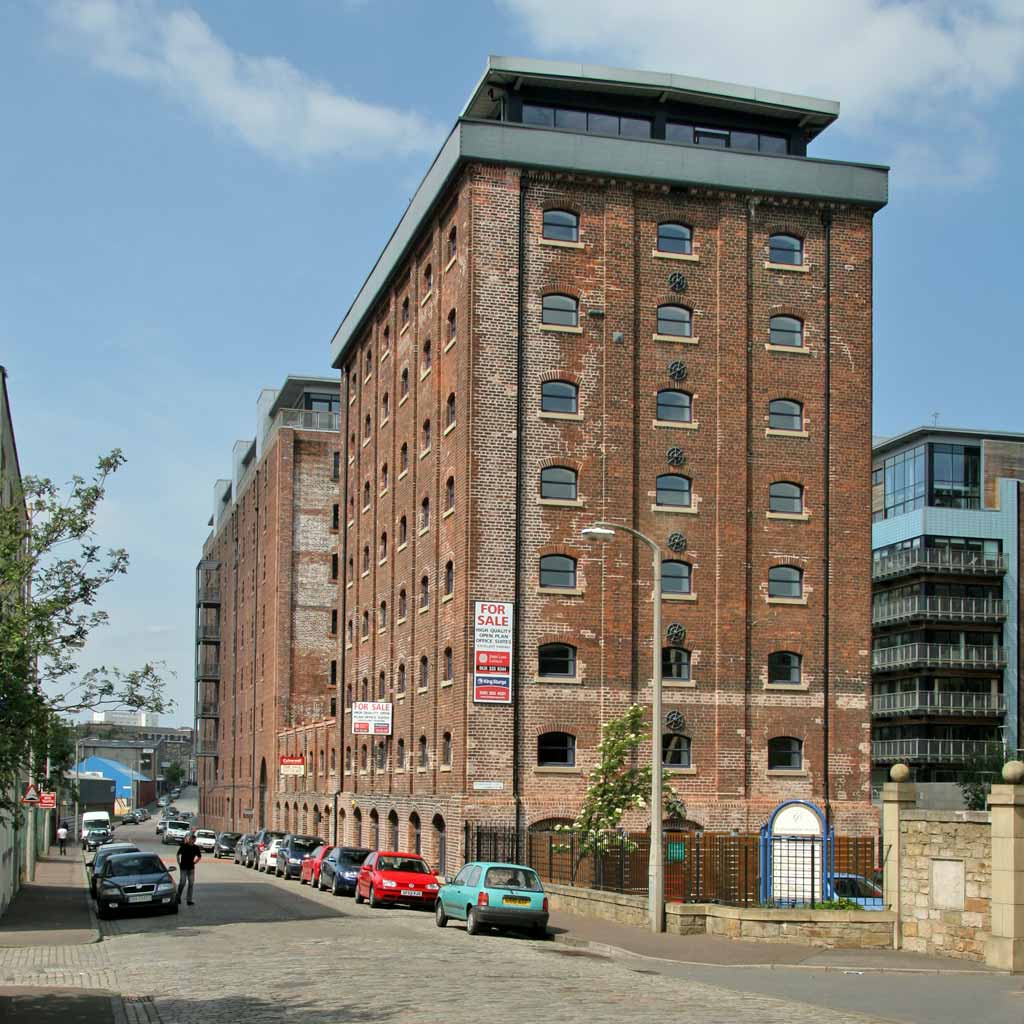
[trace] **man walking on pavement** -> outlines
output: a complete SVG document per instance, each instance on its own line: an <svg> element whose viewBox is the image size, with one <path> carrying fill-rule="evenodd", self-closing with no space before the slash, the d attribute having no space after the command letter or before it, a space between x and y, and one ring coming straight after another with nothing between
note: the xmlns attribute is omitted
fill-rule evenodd
<svg viewBox="0 0 1024 1024"><path fill-rule="evenodd" d="M62 822L57 830L57 837L59 845L59 851L62 856L66 855L65 846L68 834L66 823Z"/></svg>
<svg viewBox="0 0 1024 1024"><path fill-rule="evenodd" d="M177 852L176 858L180 871L180 877L177 892L177 900L179 904L187 882L187 905L193 905L193 896L195 872L195 865L202 857L202 852L195 843L195 837L193 832L189 832Z"/></svg>

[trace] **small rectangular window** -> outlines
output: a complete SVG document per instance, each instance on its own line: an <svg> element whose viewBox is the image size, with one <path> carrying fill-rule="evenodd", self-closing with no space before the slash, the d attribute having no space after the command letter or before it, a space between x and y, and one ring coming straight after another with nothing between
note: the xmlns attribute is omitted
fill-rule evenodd
<svg viewBox="0 0 1024 1024"><path fill-rule="evenodd" d="M732 131L730 140L731 148L752 151L757 151L759 138L756 133L739 131Z"/></svg>
<svg viewBox="0 0 1024 1024"><path fill-rule="evenodd" d="M589 133L609 135L619 135L619 119L617 116L600 113L589 113L587 127Z"/></svg>
<svg viewBox="0 0 1024 1024"><path fill-rule="evenodd" d="M678 144L693 144L694 140L694 130L692 125L672 122L666 123L666 140Z"/></svg>
<svg viewBox="0 0 1024 1024"><path fill-rule="evenodd" d="M696 144L703 146L708 146L718 148L727 148L729 144L729 132L705 128L696 128L694 136Z"/></svg>
<svg viewBox="0 0 1024 1024"><path fill-rule="evenodd" d="M767 135L761 134L759 142L759 151L773 155L788 155L788 140L783 136Z"/></svg>
<svg viewBox="0 0 1024 1024"><path fill-rule="evenodd" d="M555 127L565 130L572 131L587 131L587 114L581 111L562 109L555 109Z"/></svg>
<svg viewBox="0 0 1024 1024"><path fill-rule="evenodd" d="M554 127L554 108L528 104L523 104L523 123L530 125L550 127Z"/></svg>

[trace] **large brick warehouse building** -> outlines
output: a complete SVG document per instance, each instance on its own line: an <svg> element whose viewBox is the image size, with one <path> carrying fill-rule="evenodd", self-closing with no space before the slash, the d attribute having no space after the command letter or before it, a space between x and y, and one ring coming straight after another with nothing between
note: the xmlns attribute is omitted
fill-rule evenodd
<svg viewBox="0 0 1024 1024"><path fill-rule="evenodd" d="M870 539L872 219L888 196L885 169L809 158L806 146L839 115L831 102L683 77L494 57L332 340L331 359L341 375L337 737L336 834L348 842L418 845L433 863L451 862L469 822L515 822L523 829L572 817L580 805L604 722L634 702L651 705L652 571L648 550L620 534L609 544L588 543L581 530L599 520L628 525L663 545L662 651L666 720L653 728L670 778L696 826L753 831L781 799L803 796L829 806L839 831L870 832ZM513 605L510 703L480 703L473 651L476 602ZM376 700L393 707L391 735L352 734L352 703ZM270 794L269 803L295 816L297 801Z"/></svg>

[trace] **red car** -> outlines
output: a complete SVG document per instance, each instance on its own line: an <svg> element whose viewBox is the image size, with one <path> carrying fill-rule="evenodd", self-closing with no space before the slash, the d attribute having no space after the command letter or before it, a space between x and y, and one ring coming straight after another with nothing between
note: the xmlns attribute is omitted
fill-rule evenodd
<svg viewBox="0 0 1024 1024"><path fill-rule="evenodd" d="M355 901L361 903L368 899L371 908L386 904L404 903L433 909L441 884L440 880L419 855L399 852L379 851L370 855L362 865L356 880Z"/></svg>
<svg viewBox="0 0 1024 1024"><path fill-rule="evenodd" d="M315 852L303 861L300 872L300 883L317 886L319 881L322 860L331 853L333 847L329 845L320 845Z"/></svg>

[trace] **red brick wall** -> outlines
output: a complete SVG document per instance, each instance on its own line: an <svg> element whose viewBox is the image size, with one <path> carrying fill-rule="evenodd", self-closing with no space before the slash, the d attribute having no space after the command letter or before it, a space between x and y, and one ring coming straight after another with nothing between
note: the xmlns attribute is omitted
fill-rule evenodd
<svg viewBox="0 0 1024 1024"><path fill-rule="evenodd" d="M633 701L650 702L650 558L621 539L597 548L580 538L582 526L601 518L632 524L664 543L673 531L685 534L696 600L663 603L663 622L683 624L692 653L694 686L666 686L665 707L683 712L696 772L672 776L692 820L712 828L755 829L779 800L797 796L823 801L825 283L822 211L812 204L534 174L527 181L524 487L521 548L520 765L524 822L572 816L580 802L603 722ZM357 574L344 593L344 617L354 619L355 642L345 653L344 682L360 700L363 679L374 685L383 670L396 719L384 771L362 763L346 717L343 746L352 746L353 770L344 775L346 839L355 842L354 809L362 816L362 841L368 841L371 814L398 813L404 840L410 815L418 814L427 856L436 851L435 816L443 817L450 839L463 822L512 818L512 709L471 703L472 600L515 598L515 480L519 171L494 166L470 168L453 188L449 206L424 230L417 256L403 269L343 372L360 365L348 415L357 439L348 466L350 492L358 494L348 534ZM871 217L868 211L841 207L834 213L832 299L830 795L839 831L871 832L876 818L869 802L869 482L871 386ZM682 447L698 514L652 512L655 476L668 470L667 449ZM656 391L673 385L667 366L684 361L697 429L653 428ZM555 685L535 681L537 645L566 640L578 647L579 682ZM538 557L556 550L578 558L579 597L537 594ZM579 383L581 421L539 418L540 382L558 376ZM556 728L577 736L577 771L548 772L535 768L537 735ZM538 503L539 469L556 463L579 471L579 508ZM540 325L540 296L555 290L580 297L582 333L549 332ZM653 341L656 306L677 301L693 308L695 344ZM541 211L555 205L581 215L581 248L540 245ZM694 226L694 262L655 259L656 224L673 218ZM775 480L797 481L805 487L807 522L768 520L768 485ZM806 606L768 604L767 569L785 562L804 569ZM779 396L803 401L807 438L766 436L768 400ZM768 318L782 312L804 319L808 355L767 351ZM807 273L766 269L768 235L789 232L805 238ZM765 745L772 736L797 736L804 741L804 772L796 776L768 774ZM767 686L767 656L778 649L803 656L803 688L789 691ZM396 768L395 746L401 737L411 761L420 735L428 738L427 770ZM387 629L360 639L360 618L385 600L390 611ZM449 644L454 652L454 684L441 688L436 667ZM456 392L458 427L442 438L444 399ZM447 559L456 568L454 601L438 601ZM456 512L441 520L445 479L456 477ZM443 353L447 313L454 307L459 323L457 345ZM424 495L431 500L431 529L421 536L413 525ZM459 231L459 255L446 271L446 237L453 222ZM452 771L442 771L438 757L444 732L453 735ZM420 579L431 579L431 608L421 615L415 608ZM426 653L432 665L428 690L417 693L418 661ZM668 274L678 269L688 280L683 296L668 290ZM394 551L400 516L409 519L409 545ZM404 587L410 604L406 622L396 622L398 594ZM432 423L431 451L420 459L422 422ZM410 445L410 473L398 479L401 443ZM389 534L389 558L382 566L376 556L381 531ZM398 403L402 368L411 371L410 397ZM434 267L433 295L424 301L423 268ZM432 369L422 378L424 341L431 339ZM359 571L366 543L375 554L366 578ZM382 462L389 465L389 492L378 494ZM406 694L395 692L399 664L407 668ZM413 314L404 332L399 311L407 295ZM378 421L385 392L392 411L387 425ZM366 511L360 498L367 478L374 496ZM373 415L370 439L363 444L363 421ZM389 356L381 357L385 327L392 342ZM366 381L366 352L373 351L373 371ZM502 786L477 792L474 781Z"/></svg>
<svg viewBox="0 0 1024 1024"><path fill-rule="evenodd" d="M202 822L210 828L243 830L260 826L260 770L265 763L267 782L265 825L271 826L280 782L277 769L279 753L295 753L294 744L277 740L300 723L320 721L315 749L330 750L322 736L331 732L336 747L336 720L331 714L330 660L337 657L338 637L330 635L330 614L337 601L337 583L331 579L331 555L337 550L338 534L331 530L331 510L340 486L332 477L333 454L341 439L329 433L278 429L236 502L204 549L204 556L221 562L221 665L218 759L199 759ZM336 779L318 776L306 781L320 806L336 788Z"/></svg>

